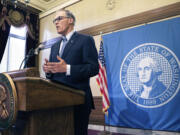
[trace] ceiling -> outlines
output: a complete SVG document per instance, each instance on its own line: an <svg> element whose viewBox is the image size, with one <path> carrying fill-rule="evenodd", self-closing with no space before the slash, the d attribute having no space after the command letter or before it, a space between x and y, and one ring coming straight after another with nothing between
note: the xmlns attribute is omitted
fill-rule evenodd
<svg viewBox="0 0 180 135"><path fill-rule="evenodd" d="M81 1L79 0L30 0L29 4L27 5L30 6L40 11L40 18L52 13L53 12L54 12L59 9L64 8L75 3ZM19 2L24 3L24 0L18 0Z"/></svg>
<svg viewBox="0 0 180 135"><path fill-rule="evenodd" d="M60 5L70 0L30 0L30 3L28 5L33 7L41 11L45 11L53 8L57 6L58 5ZM25 1L23 0L18 0L23 3Z"/></svg>

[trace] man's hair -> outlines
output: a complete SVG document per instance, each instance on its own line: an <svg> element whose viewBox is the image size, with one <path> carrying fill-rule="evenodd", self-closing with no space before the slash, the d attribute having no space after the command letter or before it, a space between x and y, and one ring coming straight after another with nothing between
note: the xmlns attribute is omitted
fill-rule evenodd
<svg viewBox="0 0 180 135"><path fill-rule="evenodd" d="M68 10L63 9L59 9L61 10L58 10L58 12L61 11L65 12L66 16L73 19L73 23L75 26L76 19L72 12Z"/></svg>
<svg viewBox="0 0 180 135"><path fill-rule="evenodd" d="M140 62L145 61L147 64L147 62L151 65L149 65L152 70L153 74L156 76L158 76L162 74L162 70L160 66L157 62L157 61L150 57L146 57L142 59L139 63L140 65Z"/></svg>

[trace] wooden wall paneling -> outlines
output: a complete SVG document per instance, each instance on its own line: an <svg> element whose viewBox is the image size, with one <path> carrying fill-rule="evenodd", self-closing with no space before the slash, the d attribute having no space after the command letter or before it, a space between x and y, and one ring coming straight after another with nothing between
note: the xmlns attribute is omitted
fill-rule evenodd
<svg viewBox="0 0 180 135"><path fill-rule="evenodd" d="M104 125L105 120L103 111L102 110L102 97L100 96L96 97L93 97L95 105L95 109L93 110L92 111L90 115L89 124Z"/></svg>

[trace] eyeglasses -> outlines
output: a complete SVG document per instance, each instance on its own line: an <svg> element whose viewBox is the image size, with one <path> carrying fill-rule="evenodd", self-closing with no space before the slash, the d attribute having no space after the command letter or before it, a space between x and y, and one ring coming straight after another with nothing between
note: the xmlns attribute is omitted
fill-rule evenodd
<svg viewBox="0 0 180 135"><path fill-rule="evenodd" d="M54 25L56 21L58 21L62 20L66 18L70 18L66 16L60 16L56 18L53 20Z"/></svg>

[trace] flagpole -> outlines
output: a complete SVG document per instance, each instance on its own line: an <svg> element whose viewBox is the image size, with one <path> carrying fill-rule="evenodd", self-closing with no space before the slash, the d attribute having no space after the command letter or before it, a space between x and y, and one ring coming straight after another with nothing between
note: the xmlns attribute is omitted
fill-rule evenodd
<svg viewBox="0 0 180 135"><path fill-rule="evenodd" d="M113 135L109 132L111 131L106 131L106 127L105 118L105 112L104 115L104 121L103 125L104 127L104 131L103 131L97 134L100 135ZM109 118L108 119L109 121Z"/></svg>
<svg viewBox="0 0 180 135"><path fill-rule="evenodd" d="M109 99L107 88L108 88L107 85L106 72L105 61L104 56L104 52L102 38L102 30L100 33L101 40L100 45L100 47L98 60L99 62L99 69L100 67L99 71L98 78L96 79L98 84L100 87L100 89L102 96L103 111L104 115L104 121L103 125L104 127L104 131L103 131L97 134L100 135L110 135L112 134L108 131L106 131L106 127L105 118L106 112L108 112L108 110L106 109L108 109L110 104Z"/></svg>

